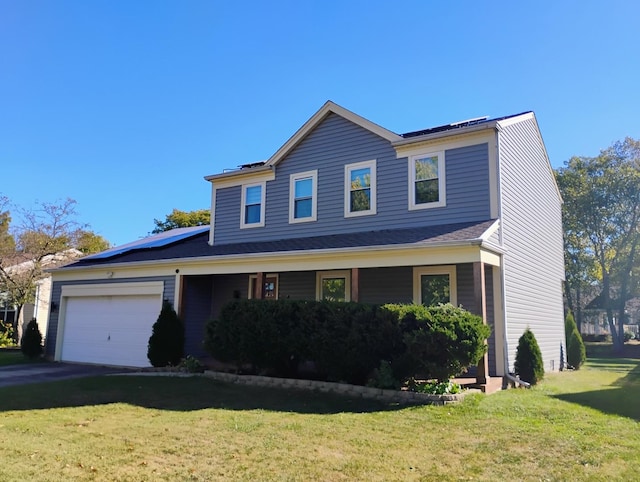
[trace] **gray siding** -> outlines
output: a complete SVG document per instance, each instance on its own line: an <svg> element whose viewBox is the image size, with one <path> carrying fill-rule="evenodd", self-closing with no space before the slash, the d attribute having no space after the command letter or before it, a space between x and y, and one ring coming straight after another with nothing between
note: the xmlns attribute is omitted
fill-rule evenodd
<svg viewBox="0 0 640 482"><path fill-rule="evenodd" d="M394 150L387 141L332 113L292 151L276 168L276 179L266 183L266 205L265 226L261 228L240 229L241 186L216 190L215 244L221 244L242 241L257 241L406 227L410 226L485 220L490 217L488 144L474 145L445 151L446 179L446 207L413 211L408 211L408 158L397 158ZM377 215L344 218L344 165L373 159L377 160ZM307 171L318 169L317 222L288 224L290 174Z"/></svg>
<svg viewBox="0 0 640 482"><path fill-rule="evenodd" d="M203 275L205 276L187 276L182 279L183 290L180 316L184 323L185 329L185 355L189 355L197 357L201 357L206 354L203 344L205 328L206 322L212 317L213 311L213 276Z"/></svg>
<svg viewBox="0 0 640 482"><path fill-rule="evenodd" d="M280 299L305 300L316 300L316 273L307 271L305 272L293 272L281 273L279 276L279 291L278 295Z"/></svg>
<svg viewBox="0 0 640 482"><path fill-rule="evenodd" d="M499 136L500 170L500 181L502 202L501 217L503 234L505 282L505 310L509 366L512 371L518 339L527 327L532 330L540 346L544 360L544 367L546 371L559 368L560 346L564 344L564 332L562 290L561 285L564 275L561 211L561 203L538 130L536 122L532 119L504 127Z"/></svg>
<svg viewBox="0 0 640 482"><path fill-rule="evenodd" d="M116 279L118 280L108 279L90 280L53 282L51 293L51 301L56 303L59 307L61 303L62 286L100 284L106 284L130 282L153 281L161 281L164 283L163 298L175 305L174 295L175 293L175 276L167 276L164 277L128 278ZM45 355L49 357L53 357L55 353L55 349L57 338L59 310L50 313L45 346Z"/></svg>
<svg viewBox="0 0 640 482"><path fill-rule="evenodd" d="M379 268L361 269L359 274L360 278L359 297L361 302L374 304L395 303L412 303L413 299L413 272L412 267L392 267L390 268Z"/></svg>

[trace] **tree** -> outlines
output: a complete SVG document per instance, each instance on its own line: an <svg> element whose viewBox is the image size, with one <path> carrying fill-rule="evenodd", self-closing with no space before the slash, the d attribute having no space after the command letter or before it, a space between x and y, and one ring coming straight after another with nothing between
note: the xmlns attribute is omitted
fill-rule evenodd
<svg viewBox="0 0 640 482"><path fill-rule="evenodd" d="M563 218L565 225L565 253L567 258L572 259L577 255L575 279L588 279L591 270L600 287L603 305L609 324L615 351L622 352L624 337L625 302L632 297L637 285L632 273L637 272L640 247L640 141L629 138L604 150L596 157L572 157L557 174L558 184L564 199ZM613 294L620 302L614 314ZM569 276L575 276L572 271L568 270Z"/></svg>
<svg viewBox="0 0 640 482"><path fill-rule="evenodd" d="M172 212L165 217L165 221L154 219L155 227L152 233L156 234L173 229L178 228L209 225L210 223L210 213L209 209L203 209L186 212L174 208Z"/></svg>
<svg viewBox="0 0 640 482"><path fill-rule="evenodd" d="M586 351L585 346L576 324L573 316L570 311L565 318L565 329L567 353L567 363L575 369L579 369L582 364L586 361Z"/></svg>
<svg viewBox="0 0 640 482"><path fill-rule="evenodd" d="M532 331L528 327L520 338L519 338L514 366L515 373L523 380L529 382L532 386L544 378L544 369L542 357L540 349L536 339Z"/></svg>
<svg viewBox="0 0 640 482"><path fill-rule="evenodd" d="M35 209L15 208L19 215L19 223L10 229L5 226L11 219L8 209L9 203L7 197L0 197L0 255L0 291L16 309L13 325L13 331L16 341L20 340L22 328L19 324L20 315L25 304L33 302L38 281L47 276L45 269L52 268L76 258L79 254L71 248L83 248L87 254L100 245L96 242L102 238L85 229L76 219L76 201L68 199L52 203L39 203Z"/></svg>
<svg viewBox="0 0 640 482"><path fill-rule="evenodd" d="M148 344L148 351L147 355L149 360L154 367L177 366L183 357L185 336L183 324L177 315L171 303L167 300L165 300L158 318L152 328L152 332Z"/></svg>
<svg viewBox="0 0 640 482"><path fill-rule="evenodd" d="M39 357L43 352L43 347L42 342L43 338L38 326L36 319L32 318L28 324L21 339L21 350L24 355L29 358L32 359Z"/></svg>
<svg viewBox="0 0 640 482"><path fill-rule="evenodd" d="M93 232L82 229L80 229L73 233L72 240L73 238L73 246L84 254L86 255L100 252L108 249L112 246L105 238Z"/></svg>

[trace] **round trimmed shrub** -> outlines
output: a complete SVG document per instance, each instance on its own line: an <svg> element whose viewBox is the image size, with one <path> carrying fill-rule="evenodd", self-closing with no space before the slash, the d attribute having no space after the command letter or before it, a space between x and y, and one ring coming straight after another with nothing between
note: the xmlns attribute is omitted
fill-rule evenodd
<svg viewBox="0 0 640 482"><path fill-rule="evenodd" d="M185 337L183 324L169 301L165 300L161 311L157 320L154 324L152 330L152 334L149 340L147 356L150 362L154 367L177 366L183 357Z"/></svg>
<svg viewBox="0 0 640 482"><path fill-rule="evenodd" d="M43 338L38 326L36 319L32 318L28 324L23 334L21 341L21 352L27 357L31 359L37 358L43 354L43 346L42 344Z"/></svg>
<svg viewBox="0 0 640 482"><path fill-rule="evenodd" d="M530 383L531 385L535 385L544 378L544 368L541 351L533 333L528 327L519 339L516 354L514 369L516 374L523 380Z"/></svg>

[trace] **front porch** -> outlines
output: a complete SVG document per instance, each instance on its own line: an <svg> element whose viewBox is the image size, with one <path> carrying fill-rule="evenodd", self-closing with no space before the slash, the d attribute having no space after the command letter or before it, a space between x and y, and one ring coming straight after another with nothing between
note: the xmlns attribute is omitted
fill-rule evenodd
<svg viewBox="0 0 640 482"><path fill-rule="evenodd" d="M178 311L186 326L186 353L199 357L206 356L202 347L204 328L207 321L217 316L222 306L230 300L247 298L308 300L331 299L375 304L396 303L427 303L450 302L481 316L493 331L488 340L488 351L483 360L466 375L475 376L472 381L491 392L495 386L501 386L504 369L501 355L501 348L500 323L496 324L496 316L501 310L500 268L481 262L446 265L408 266L293 271L186 275L180 276Z"/></svg>

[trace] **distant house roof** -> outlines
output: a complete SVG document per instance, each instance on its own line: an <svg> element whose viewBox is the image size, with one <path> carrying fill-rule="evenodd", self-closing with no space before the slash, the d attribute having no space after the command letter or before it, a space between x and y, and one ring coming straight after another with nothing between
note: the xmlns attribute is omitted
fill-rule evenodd
<svg viewBox="0 0 640 482"><path fill-rule="evenodd" d="M233 255L254 254L262 254L319 250L412 245L416 247L435 246L446 244L480 243L485 232L494 225L495 220L484 221L388 230L381 230L343 234L329 235L257 242L242 242L210 246L208 242L208 233L195 231L191 236L183 237L172 243L158 246L141 241L139 245L123 251L118 248L111 249L111 254L104 253L100 256L86 257L62 269L78 268L117 263L130 263L148 261L209 257L213 258Z"/></svg>

